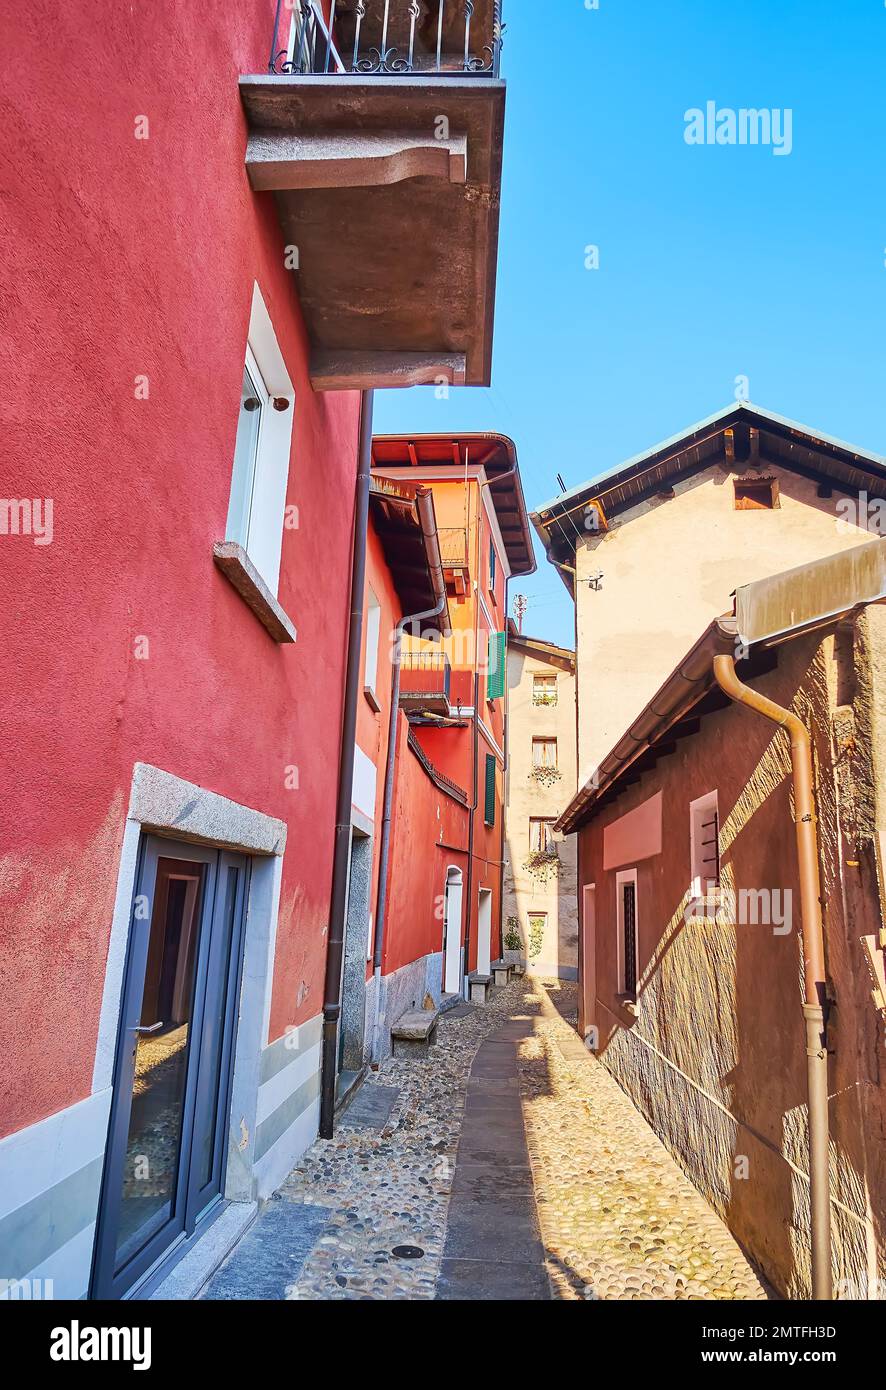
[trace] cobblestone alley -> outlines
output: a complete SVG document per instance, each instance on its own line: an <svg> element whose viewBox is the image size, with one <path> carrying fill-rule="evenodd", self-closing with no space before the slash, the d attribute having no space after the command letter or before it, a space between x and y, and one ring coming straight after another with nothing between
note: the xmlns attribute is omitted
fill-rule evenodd
<svg viewBox="0 0 886 1390"><path fill-rule="evenodd" d="M496 992L486 1008L461 1007L443 1016L431 1061L390 1059L369 1078L340 1122L333 1142L316 1141L211 1281L203 1296L213 1299L763 1299L767 1294L727 1229L681 1172L634 1107L601 1065L585 1051L567 1020L576 1001L574 985L518 981Z"/></svg>

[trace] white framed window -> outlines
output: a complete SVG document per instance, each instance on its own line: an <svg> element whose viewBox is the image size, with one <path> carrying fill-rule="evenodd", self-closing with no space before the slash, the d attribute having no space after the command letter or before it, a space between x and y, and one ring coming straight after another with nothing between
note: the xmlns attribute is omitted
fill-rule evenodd
<svg viewBox="0 0 886 1390"><path fill-rule="evenodd" d="M244 369L225 539L241 544L270 592L277 597L293 425L295 392L257 283L254 288Z"/></svg>
<svg viewBox="0 0 886 1390"><path fill-rule="evenodd" d="M555 818L548 818L532 817L529 822L529 848L531 853L548 853L557 849L553 829Z"/></svg>
<svg viewBox="0 0 886 1390"><path fill-rule="evenodd" d="M533 737L532 742L532 765L537 768L542 767L556 769L558 765L558 747L556 738L540 737Z"/></svg>
<svg viewBox="0 0 886 1390"><path fill-rule="evenodd" d="M719 818L717 791L713 791L689 803L690 829L690 894L695 900L717 895L720 887Z"/></svg>
<svg viewBox="0 0 886 1390"><path fill-rule="evenodd" d="M377 706L377 682L381 611L379 602L371 586L368 590L365 650L364 686L365 691L372 696Z"/></svg>
<svg viewBox="0 0 886 1390"><path fill-rule="evenodd" d="M533 678L533 704L537 706L555 706L557 702L557 679L556 674L549 675L545 674L535 674Z"/></svg>
<svg viewBox="0 0 886 1390"><path fill-rule="evenodd" d="M639 948L638 921L637 868L617 872L616 880L617 964L618 995L636 999L637 992Z"/></svg>

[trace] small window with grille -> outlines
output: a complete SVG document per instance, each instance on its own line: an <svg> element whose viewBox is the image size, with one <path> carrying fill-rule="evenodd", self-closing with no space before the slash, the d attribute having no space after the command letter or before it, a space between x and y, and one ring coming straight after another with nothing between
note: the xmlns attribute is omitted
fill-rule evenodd
<svg viewBox="0 0 886 1390"><path fill-rule="evenodd" d="M617 927L618 995L635 1000L637 993L638 967L637 869L618 872L616 879L617 907Z"/></svg>
<svg viewBox="0 0 886 1390"><path fill-rule="evenodd" d="M720 887L720 866L718 793L714 791L690 803L690 831L691 893L694 898L706 898L717 893Z"/></svg>

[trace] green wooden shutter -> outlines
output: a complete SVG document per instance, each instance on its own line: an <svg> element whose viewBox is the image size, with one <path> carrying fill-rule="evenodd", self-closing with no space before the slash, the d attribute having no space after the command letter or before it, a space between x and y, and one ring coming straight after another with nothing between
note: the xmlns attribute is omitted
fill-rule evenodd
<svg viewBox="0 0 886 1390"><path fill-rule="evenodd" d="M506 645L506 636L504 632L489 634L488 643L487 688L487 698L491 700L505 697Z"/></svg>
<svg viewBox="0 0 886 1390"><path fill-rule="evenodd" d="M489 826L493 826L495 822L496 765L496 759L494 755L486 755L485 772L485 802L484 821Z"/></svg>

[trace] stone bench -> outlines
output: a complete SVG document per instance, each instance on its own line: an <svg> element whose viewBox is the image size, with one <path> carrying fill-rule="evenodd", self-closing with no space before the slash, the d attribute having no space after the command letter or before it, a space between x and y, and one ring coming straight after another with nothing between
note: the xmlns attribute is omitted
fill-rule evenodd
<svg viewBox="0 0 886 1390"><path fill-rule="evenodd" d="M481 1005L486 1003L489 990L491 988L492 976L473 972L468 976L470 1002Z"/></svg>
<svg viewBox="0 0 886 1390"><path fill-rule="evenodd" d="M512 966L503 960L492 962L490 969L496 987L503 987L508 984L510 977Z"/></svg>
<svg viewBox="0 0 886 1390"><path fill-rule="evenodd" d="M402 1015L391 1028L392 1048L393 1056L428 1057L436 1039L439 1016L438 1010L415 1009Z"/></svg>

